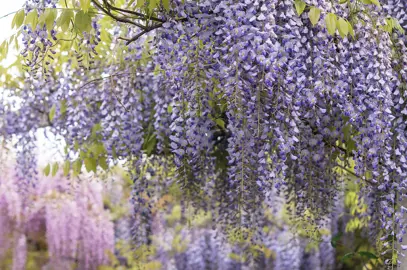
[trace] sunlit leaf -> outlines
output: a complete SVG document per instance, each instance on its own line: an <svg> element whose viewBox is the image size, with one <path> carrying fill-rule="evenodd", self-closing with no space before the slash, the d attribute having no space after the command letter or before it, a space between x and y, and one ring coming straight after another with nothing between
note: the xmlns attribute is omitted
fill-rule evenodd
<svg viewBox="0 0 407 270"><path fill-rule="evenodd" d="M358 251L360 252L356 252L360 255L364 257L366 257L370 259L378 259L378 257L374 254L370 252L366 251Z"/></svg>
<svg viewBox="0 0 407 270"><path fill-rule="evenodd" d="M342 18L339 18L337 22L337 25L338 31L342 38L343 38L348 35L349 32L348 25L347 21Z"/></svg>
<svg viewBox="0 0 407 270"><path fill-rule="evenodd" d="M59 166L58 162L55 162L52 167L52 174L51 172L52 176L55 176L59 168Z"/></svg>
<svg viewBox="0 0 407 270"><path fill-rule="evenodd" d="M319 8L315 7L311 7L308 16L309 14L309 18L312 24L313 25L315 26L318 22L320 18L321 10Z"/></svg>
<svg viewBox="0 0 407 270"><path fill-rule="evenodd" d="M97 163L95 159L91 157L87 157L89 158L85 158L84 161L85 167L88 172L92 171L96 173L96 171Z"/></svg>
<svg viewBox="0 0 407 270"><path fill-rule="evenodd" d="M49 120L52 122L55 116L56 108L55 103L51 108L49 114Z"/></svg>
<svg viewBox="0 0 407 270"><path fill-rule="evenodd" d="M89 11L87 10L89 10L91 1L89 0L80 0L80 6L81 8L85 13Z"/></svg>
<svg viewBox="0 0 407 270"><path fill-rule="evenodd" d="M81 35L84 32L89 32L91 29L91 18L89 14L90 13L85 13L84 11L80 11L76 13L74 22L75 26L78 30Z"/></svg>
<svg viewBox="0 0 407 270"><path fill-rule="evenodd" d="M326 17L325 16L326 27L327 25L327 30L330 35L334 35L336 31L336 23L337 19L336 15L332 13L328 13Z"/></svg>
<svg viewBox="0 0 407 270"><path fill-rule="evenodd" d="M25 15L24 9L22 9L18 11L15 15L12 22L12 28L18 28L22 25L24 21Z"/></svg>
<svg viewBox="0 0 407 270"><path fill-rule="evenodd" d="M37 24L38 20L38 14L36 9L33 9L33 10L29 12L25 18L25 19L24 23L28 25L28 24L31 25L32 28L35 28Z"/></svg>
<svg viewBox="0 0 407 270"><path fill-rule="evenodd" d="M223 129L225 129L225 124L223 120L219 118L215 120L216 124L222 128Z"/></svg>
<svg viewBox="0 0 407 270"><path fill-rule="evenodd" d="M70 163L69 161L65 161L63 167L63 172L64 176L68 176L70 169Z"/></svg>
<svg viewBox="0 0 407 270"><path fill-rule="evenodd" d="M73 161L72 167L73 171L73 175L76 176L80 174L82 165L82 159L78 158L74 163Z"/></svg>
<svg viewBox="0 0 407 270"><path fill-rule="evenodd" d="M164 9L168 11L169 9L170 11L170 0L162 0L163 5Z"/></svg>
<svg viewBox="0 0 407 270"><path fill-rule="evenodd" d="M67 31L69 27L71 19L73 19L74 15L73 11L69 9L64 9L59 17L57 21L57 25L61 27L62 31Z"/></svg>
<svg viewBox="0 0 407 270"><path fill-rule="evenodd" d="M351 252L347 253L343 256L341 260L344 261L348 260L349 259L355 255L355 253L354 252Z"/></svg>
<svg viewBox="0 0 407 270"><path fill-rule="evenodd" d="M305 9L306 5L306 3L304 1L300 0L295 0L295 7L298 15L301 15Z"/></svg>
<svg viewBox="0 0 407 270"><path fill-rule="evenodd" d="M50 171L50 164L47 164L47 165L43 170L44 175L47 176L49 175Z"/></svg>

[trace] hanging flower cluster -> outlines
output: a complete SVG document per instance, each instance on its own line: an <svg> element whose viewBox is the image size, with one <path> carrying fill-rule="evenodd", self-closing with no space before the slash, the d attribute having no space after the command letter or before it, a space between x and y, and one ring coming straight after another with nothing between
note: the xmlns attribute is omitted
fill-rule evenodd
<svg viewBox="0 0 407 270"><path fill-rule="evenodd" d="M0 236L1 244L0 255L1 261L6 263L2 268L6 267L10 250L12 253L13 269L26 269L27 256L30 246L35 245L38 254L44 253L43 262L52 269L70 269L75 264L81 269L96 269L100 266L109 264L109 252L113 255L114 247L114 227L109 215L104 208L101 185L95 182L89 183L75 184L66 179L59 177L38 179L37 186L29 189L26 194L22 194L18 186L21 179L15 178L12 174L3 171L0 180Z"/></svg>

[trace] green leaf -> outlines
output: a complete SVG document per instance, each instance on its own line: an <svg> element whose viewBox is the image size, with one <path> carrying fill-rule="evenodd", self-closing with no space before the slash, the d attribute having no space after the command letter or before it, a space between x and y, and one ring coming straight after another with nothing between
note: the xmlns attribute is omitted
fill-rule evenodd
<svg viewBox="0 0 407 270"><path fill-rule="evenodd" d="M167 110L168 113L172 113L173 109L172 105L168 105Z"/></svg>
<svg viewBox="0 0 407 270"><path fill-rule="evenodd" d="M74 150L77 151L78 151L80 146L77 140L75 140L74 145Z"/></svg>
<svg viewBox="0 0 407 270"><path fill-rule="evenodd" d="M63 31L67 31L69 29L70 21L74 16L74 14L72 10L68 9L64 9L61 14L57 21L57 25L60 26Z"/></svg>
<svg viewBox="0 0 407 270"><path fill-rule="evenodd" d="M300 0L295 0L295 7L298 15L301 15L305 9L306 5L306 3L304 1Z"/></svg>
<svg viewBox="0 0 407 270"><path fill-rule="evenodd" d="M55 162L52 167L52 174L51 172L52 176L55 176L59 168L59 164L56 162Z"/></svg>
<svg viewBox="0 0 407 270"><path fill-rule="evenodd" d="M75 18L74 23L75 21L75 26L78 30L81 35L84 32L89 32L91 29L91 18L88 13L83 12L85 11L80 11L76 14Z"/></svg>
<svg viewBox="0 0 407 270"><path fill-rule="evenodd" d="M374 254L370 252L366 251L358 251L360 252L356 252L360 255L366 257L370 259L378 259L378 257Z"/></svg>
<svg viewBox="0 0 407 270"><path fill-rule="evenodd" d="M381 27L386 31L390 33L392 33L394 29L398 30L400 33L404 34L404 30L401 26L397 19L393 18L386 18L386 24Z"/></svg>
<svg viewBox="0 0 407 270"><path fill-rule="evenodd" d="M342 236L342 234L340 231L339 233L332 237L331 242L332 247L336 248L338 242Z"/></svg>
<svg viewBox="0 0 407 270"><path fill-rule="evenodd" d="M341 261L345 261L350 258L354 256L356 254L353 252L351 252L346 254L342 257Z"/></svg>
<svg viewBox="0 0 407 270"><path fill-rule="evenodd" d="M87 153L85 151L81 150L80 149L79 156L82 160L83 159L87 157Z"/></svg>
<svg viewBox="0 0 407 270"><path fill-rule="evenodd" d="M80 6L82 10L86 13L87 13L90 7L90 0L80 0Z"/></svg>
<svg viewBox="0 0 407 270"><path fill-rule="evenodd" d="M11 23L11 27L13 30L16 24L16 17L18 13L18 11L14 16Z"/></svg>
<svg viewBox="0 0 407 270"><path fill-rule="evenodd" d="M348 24L346 20L340 17L338 21L337 22L337 26L339 33L343 39L349 32L348 25Z"/></svg>
<svg viewBox="0 0 407 270"><path fill-rule="evenodd" d="M103 143L96 143L92 144L92 145L90 149L94 156L95 157L99 157L101 155L106 153L106 150Z"/></svg>
<svg viewBox="0 0 407 270"><path fill-rule="evenodd" d="M370 0L362 0L360 1L364 4L372 4L372 1Z"/></svg>
<svg viewBox="0 0 407 270"><path fill-rule="evenodd" d="M99 165L102 169L106 171L108 168L108 163L107 165L106 157L100 157L99 160Z"/></svg>
<svg viewBox="0 0 407 270"><path fill-rule="evenodd" d="M394 25L394 20L393 22L391 18L386 18L386 24L382 26L383 29L388 32L391 33L393 29Z"/></svg>
<svg viewBox="0 0 407 270"><path fill-rule="evenodd" d="M72 167L73 171L73 175L76 176L80 174L82 165L82 159L78 158L72 165L73 169Z"/></svg>
<svg viewBox="0 0 407 270"><path fill-rule="evenodd" d="M24 9L22 9L16 13L13 19L12 24L12 28L18 28L22 25L24 21L25 15Z"/></svg>
<svg viewBox="0 0 407 270"><path fill-rule="evenodd" d="M69 173L70 167L70 163L69 161L65 161L63 167L63 172L64 176L67 176Z"/></svg>
<svg viewBox="0 0 407 270"><path fill-rule="evenodd" d="M349 34L354 38L355 37L355 33L353 27L349 21L347 22L348 26Z"/></svg>
<svg viewBox="0 0 407 270"><path fill-rule="evenodd" d="M96 124L92 127L91 134L94 139L97 136L98 132L102 130L102 125L99 123Z"/></svg>
<svg viewBox="0 0 407 270"><path fill-rule="evenodd" d="M36 9L33 9L33 10L29 12L25 18L25 24L30 24L33 29L35 29L36 26L38 22L38 14Z"/></svg>
<svg viewBox="0 0 407 270"><path fill-rule="evenodd" d="M64 99L65 100L61 100L60 105L60 113L61 115L65 115L65 114L67 110L66 100Z"/></svg>
<svg viewBox="0 0 407 270"><path fill-rule="evenodd" d="M321 10L319 8L315 7L311 7L308 15L311 22L314 27L318 22L320 18Z"/></svg>
<svg viewBox="0 0 407 270"><path fill-rule="evenodd" d="M151 134L147 141L144 144L143 150L144 149L146 151L147 155L151 155L156 146L157 140L155 134Z"/></svg>
<svg viewBox="0 0 407 270"><path fill-rule="evenodd" d="M48 164L43 170L45 176L48 176L50 172L50 164Z"/></svg>
<svg viewBox="0 0 407 270"><path fill-rule="evenodd" d="M337 17L336 15L332 13L328 13L325 19L327 30L330 35L334 35L336 31L336 25Z"/></svg>
<svg viewBox="0 0 407 270"><path fill-rule="evenodd" d="M223 129L225 129L225 124L223 120L219 118L215 120L216 124L222 128Z"/></svg>
<svg viewBox="0 0 407 270"><path fill-rule="evenodd" d="M49 114L49 120L52 122L54 118L56 110L56 108L55 103L51 108Z"/></svg>
<svg viewBox="0 0 407 270"><path fill-rule="evenodd" d="M340 4L344 4L348 2L348 0L340 0L339 3Z"/></svg>
<svg viewBox="0 0 407 270"><path fill-rule="evenodd" d="M162 0L162 3L165 10L169 11L170 9L170 0Z"/></svg>
<svg viewBox="0 0 407 270"><path fill-rule="evenodd" d="M140 8L144 6L145 4L145 0L137 0L137 4L136 7Z"/></svg>
<svg viewBox="0 0 407 270"><path fill-rule="evenodd" d="M48 7L47 9L42 10L44 11L39 15L38 22L38 24L42 24L41 25L45 23L46 18L49 12L49 11Z"/></svg>
<svg viewBox="0 0 407 270"><path fill-rule="evenodd" d="M97 163L95 159L91 157L87 157L89 158L85 158L84 161L85 167L88 172L93 171L95 174L96 172Z"/></svg>
<svg viewBox="0 0 407 270"><path fill-rule="evenodd" d="M154 10L157 6L157 0L150 0L149 2L149 6L148 6L150 10L150 12Z"/></svg>
<svg viewBox="0 0 407 270"><path fill-rule="evenodd" d="M8 46L9 46L7 41L5 40L1 43L0 48L0 55L1 55L0 59L4 59L7 56L8 52Z"/></svg>
<svg viewBox="0 0 407 270"><path fill-rule="evenodd" d="M57 16L57 10L55 9L46 9L47 15L45 19L45 22L47 30L50 31L52 28L53 30L55 20Z"/></svg>
<svg viewBox="0 0 407 270"><path fill-rule="evenodd" d="M370 0L372 4L376 5L377 7L381 7L381 5L379 1L380 0Z"/></svg>

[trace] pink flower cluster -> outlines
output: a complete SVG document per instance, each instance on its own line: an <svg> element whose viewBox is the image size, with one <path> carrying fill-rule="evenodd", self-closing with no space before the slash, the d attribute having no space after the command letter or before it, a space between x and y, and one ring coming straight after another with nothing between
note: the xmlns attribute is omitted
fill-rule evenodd
<svg viewBox="0 0 407 270"><path fill-rule="evenodd" d="M0 261L5 261L12 253L12 270L26 269L27 253L31 251L38 251L48 255L42 262L43 269L72 269L73 264L79 269L97 269L99 266L109 264L109 252L114 253L114 226L108 211L104 209L102 186L97 182L84 182L80 183L61 177L48 178L44 177L38 180L38 184L27 193L20 192L15 178L11 174L3 172L0 177Z"/></svg>

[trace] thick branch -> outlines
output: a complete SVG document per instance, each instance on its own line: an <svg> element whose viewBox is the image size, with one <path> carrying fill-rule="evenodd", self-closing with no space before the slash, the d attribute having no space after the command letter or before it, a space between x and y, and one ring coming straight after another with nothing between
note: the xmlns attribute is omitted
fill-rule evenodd
<svg viewBox="0 0 407 270"><path fill-rule="evenodd" d="M140 17L141 20L151 20L159 22L165 22L165 20L151 16L151 17L141 13L135 11L119 8L112 5L106 1L104 0L105 5L110 9L126 13L134 15Z"/></svg>
<svg viewBox="0 0 407 270"><path fill-rule="evenodd" d="M154 25L145 29L133 37L129 39L127 39L126 45L128 45L133 42L135 41L143 35L153 30L161 27L162 25L162 23L160 23L155 25Z"/></svg>
<svg viewBox="0 0 407 270"><path fill-rule="evenodd" d="M97 1L96 0L92 0L92 4L93 2L98 8L99 9L107 15L116 20L123 23L127 23L132 24L142 29L147 29L147 27L143 25L127 19L125 18L119 17L113 14L108 10L103 8L101 4Z"/></svg>

